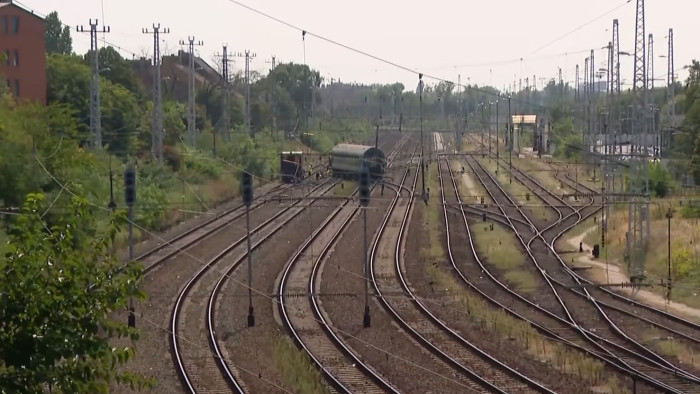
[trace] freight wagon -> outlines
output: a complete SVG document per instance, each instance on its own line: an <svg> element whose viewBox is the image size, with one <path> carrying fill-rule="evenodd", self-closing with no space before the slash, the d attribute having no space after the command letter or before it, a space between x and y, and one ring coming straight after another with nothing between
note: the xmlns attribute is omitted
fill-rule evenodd
<svg viewBox="0 0 700 394"><path fill-rule="evenodd" d="M300 151L280 152L280 160L281 170L280 168L281 179L283 183L297 183L305 179L305 162L306 164L305 155Z"/></svg>

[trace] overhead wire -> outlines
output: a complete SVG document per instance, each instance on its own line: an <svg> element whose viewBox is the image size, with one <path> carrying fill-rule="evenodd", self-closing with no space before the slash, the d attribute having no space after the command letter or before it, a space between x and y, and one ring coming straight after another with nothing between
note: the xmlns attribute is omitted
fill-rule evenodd
<svg viewBox="0 0 700 394"><path fill-rule="evenodd" d="M354 339L361 343L396 359L451 382L459 385L472 391L476 391L463 383L418 364L404 358L399 355L379 347L338 328L314 318L315 321L319 324L335 330L350 338ZM234 283L245 288L253 291L256 295L261 296L278 305L279 299L253 287L249 287L246 282L237 279L223 270L218 268L212 267L213 271L221 274ZM164 244L174 246L169 240L165 239L132 221L128 221L138 229ZM78 195L64 185L52 174L45 167L35 155L37 161L51 179L64 189L70 194L77 197ZM177 250L191 259L200 264L206 264L206 261L198 258L189 253L188 251L175 246ZM109 208L104 207L88 202L91 205L98 209L110 212ZM162 327L153 322L149 322L155 326L167 332L171 331ZM188 339L178 334L174 335L179 338ZM425 299L427 302L436 303L436 301ZM592 351L593 354L603 355L596 351ZM495 324L490 318L485 320Z"/></svg>
<svg viewBox="0 0 700 394"><path fill-rule="evenodd" d="M534 51L530 53L532 54L536 53L543 49L548 47L553 44L563 39L583 28L614 12L632 2L630 0L626 0L625 2L609 10L589 21L558 37L546 44L538 48Z"/></svg>
<svg viewBox="0 0 700 394"><path fill-rule="evenodd" d="M456 83L448 79L422 72L418 70L378 56L363 50L355 48L332 39L297 26L263 11L259 10L237 0L225 0L231 3L237 5L259 15L293 29L301 32L305 35L311 36L328 43L345 49L351 52L362 55L404 71L440 82L448 83L466 89L470 89L476 92L492 96L500 96L503 98L508 98L508 96L500 93L487 90L470 85L465 85ZM548 107L543 105L530 102L529 101L510 96L510 100L515 103L526 104L532 107L548 109ZM594 21L622 7L632 0L627 0L626 2L596 18ZM593 22L591 21L584 25L584 26Z"/></svg>
<svg viewBox="0 0 700 394"><path fill-rule="evenodd" d="M448 82L468 89L472 89L485 94L497 95L490 91L454 83L446 79L431 75L419 73L419 71L385 59L362 50L357 49L323 36L306 30L264 12L258 10L236 0L227 0L230 2L272 20L291 28L300 31L305 35L308 34L321 40L359 54L414 74L421 74L425 77L443 82ZM624 6L631 2L629 0L624 3L579 26L532 52L535 53L545 48L575 32ZM103 44L107 44L132 55L137 55L129 50L118 45L108 42L103 35ZM39 15L40 14L20 2L14 1L19 5ZM529 105L539 107L546 107L538 104L528 102ZM525 102L517 98L511 100L517 102ZM679 67L675 72L685 69L687 67ZM103 18L104 20L104 4L102 4ZM667 76L668 73L659 75L660 77ZM508 61L509 62L516 62L521 59ZM71 27L63 22L61 25ZM64 189L60 189L62 194ZM233 166L229 163L226 164Z"/></svg>
<svg viewBox="0 0 700 394"><path fill-rule="evenodd" d="M349 332L345 331L319 320L314 318L318 324L324 325L341 333L345 336L356 340L364 345L386 354L399 361L406 363L438 377L444 379L458 385L471 391L477 392L465 384L451 377L443 375L424 366L415 363L393 352L383 349L360 338ZM164 244L175 247L182 254L193 260L199 264L206 264L207 262L194 256L186 250L180 248L174 245L168 240L128 219L127 220L133 225L141 231ZM237 279L225 271L218 268L212 267L212 271L216 272L223 275L230 281L253 291L256 295L261 296L276 304L279 303L279 299L253 287L249 287L246 282ZM64 187L67 193L71 194L72 196L79 197L76 193L66 187L52 174L48 170L35 155L35 159L40 166L57 185ZM103 207L95 204L88 201L88 204L97 209L112 212L109 208ZM176 334L177 338L184 338L183 336ZM168 331L162 327L158 326L161 329Z"/></svg>
<svg viewBox="0 0 700 394"><path fill-rule="evenodd" d="M556 58L564 56L579 54L589 53L591 49L583 49L581 50L571 51L554 54L544 55L536 57L530 57L516 58L477 63L431 66L426 66L420 68L422 69L436 69L459 68L472 68L494 66L518 63L522 60L532 60Z"/></svg>

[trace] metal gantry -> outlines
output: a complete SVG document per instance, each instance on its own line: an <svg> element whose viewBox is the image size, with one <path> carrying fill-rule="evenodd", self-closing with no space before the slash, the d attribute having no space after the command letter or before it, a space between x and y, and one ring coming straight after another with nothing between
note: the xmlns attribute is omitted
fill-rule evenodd
<svg viewBox="0 0 700 394"><path fill-rule="evenodd" d="M90 64L91 68L90 87L90 145L92 149L101 149L103 144L102 138L101 121L100 90L100 79L99 56L98 33L110 33L110 26L104 26L99 28L99 23L97 19L93 20L89 19L89 30L91 42L90 51ZM77 26L77 32L85 32L86 30L84 26Z"/></svg>
<svg viewBox="0 0 700 394"><path fill-rule="evenodd" d="M163 120L162 87L162 80L161 71L162 59L160 49L160 34L169 34L170 30L167 28L161 28L162 25L154 23L151 30L146 28L142 29L142 34L153 34L153 42L154 48L152 64L153 74L153 99L152 122L152 153L154 157L159 163L163 162L164 125Z"/></svg>

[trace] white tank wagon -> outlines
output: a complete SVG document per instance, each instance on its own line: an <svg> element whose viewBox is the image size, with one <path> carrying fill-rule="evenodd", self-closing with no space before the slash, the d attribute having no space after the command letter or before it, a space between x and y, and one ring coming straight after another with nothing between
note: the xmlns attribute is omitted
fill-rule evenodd
<svg viewBox="0 0 700 394"><path fill-rule="evenodd" d="M365 165L369 169L371 178L381 178L384 174L386 166L386 157L383 151L377 148L370 146L350 144L338 144L333 149L330 156L332 175L336 177L357 178Z"/></svg>

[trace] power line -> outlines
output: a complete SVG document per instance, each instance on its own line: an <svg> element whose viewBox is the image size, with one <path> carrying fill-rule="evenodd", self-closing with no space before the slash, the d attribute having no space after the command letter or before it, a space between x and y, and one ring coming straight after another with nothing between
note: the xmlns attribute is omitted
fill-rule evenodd
<svg viewBox="0 0 700 394"><path fill-rule="evenodd" d="M153 23L151 32L147 29L142 29L143 34L153 34L154 50L152 65L153 71L153 105L152 136L152 153L161 165L163 161L163 144L164 136L163 113L161 68L162 60L160 52L160 34L167 34L171 31L167 28L161 28L162 25Z"/></svg>
<svg viewBox="0 0 700 394"><path fill-rule="evenodd" d="M307 35L312 36L318 39L361 55L404 71L440 82L445 82L457 86L456 82L440 77L420 72L415 69L364 51L339 42L327 37L320 35L301 28L291 23L242 3L236 0L226 0L232 3L271 20ZM458 85L464 88L483 94L496 97L499 93L471 86ZM524 104L526 101L511 97L513 102ZM545 105L532 104L533 107L548 109Z"/></svg>
<svg viewBox="0 0 700 394"><path fill-rule="evenodd" d="M545 48L557 42L583 28L595 22L613 12L623 7L633 0L628 0L623 3L585 23L562 35L546 44L540 47L531 53L532 54L536 53Z"/></svg>

